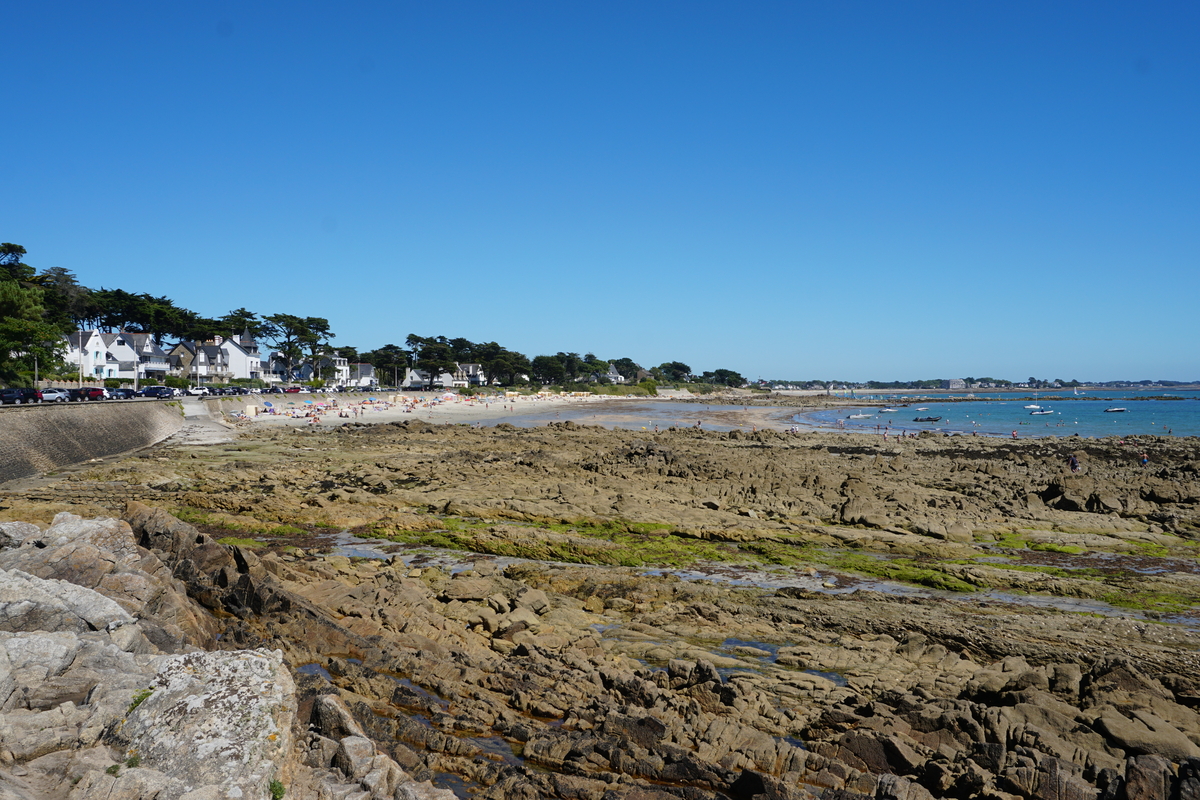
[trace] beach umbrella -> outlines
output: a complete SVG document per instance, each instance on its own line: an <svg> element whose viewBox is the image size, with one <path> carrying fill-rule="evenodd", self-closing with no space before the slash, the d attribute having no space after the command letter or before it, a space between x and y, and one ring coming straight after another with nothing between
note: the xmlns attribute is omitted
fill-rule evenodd
<svg viewBox="0 0 1200 800"><path fill-rule="evenodd" d="M314 401L309 400L305 400L303 404L310 405L314 404Z"/></svg>
<svg viewBox="0 0 1200 800"><path fill-rule="evenodd" d="M272 403L268 401L263 401L263 405L268 408L273 407Z"/></svg>

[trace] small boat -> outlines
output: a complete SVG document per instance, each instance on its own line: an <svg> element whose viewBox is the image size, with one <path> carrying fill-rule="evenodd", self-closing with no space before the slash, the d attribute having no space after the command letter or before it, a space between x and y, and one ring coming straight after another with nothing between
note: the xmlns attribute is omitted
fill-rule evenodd
<svg viewBox="0 0 1200 800"><path fill-rule="evenodd" d="M881 408L879 413L895 413L896 409L894 408L889 407L885 408Z"/></svg>
<svg viewBox="0 0 1200 800"><path fill-rule="evenodd" d="M930 410L926 407L920 407L916 408L916 411L926 411Z"/></svg>
<svg viewBox="0 0 1200 800"><path fill-rule="evenodd" d="M1024 406L1025 409L1041 409L1041 406L1036 404L1032 404Z"/></svg>
<svg viewBox="0 0 1200 800"><path fill-rule="evenodd" d="M913 422L938 422L943 418L939 416L929 416L927 417L920 417L914 418Z"/></svg>
<svg viewBox="0 0 1200 800"><path fill-rule="evenodd" d="M868 414L852 414L847 416L850 419L865 419L870 418L874 415Z"/></svg>
<svg viewBox="0 0 1200 800"><path fill-rule="evenodd" d="M1104 409L1104 413L1118 413L1127 412L1127 409L1123 407L1114 407L1110 408Z"/></svg>
<svg viewBox="0 0 1200 800"><path fill-rule="evenodd" d="M1029 415L1047 415L1055 413L1051 410L1044 410L1032 411Z"/></svg>

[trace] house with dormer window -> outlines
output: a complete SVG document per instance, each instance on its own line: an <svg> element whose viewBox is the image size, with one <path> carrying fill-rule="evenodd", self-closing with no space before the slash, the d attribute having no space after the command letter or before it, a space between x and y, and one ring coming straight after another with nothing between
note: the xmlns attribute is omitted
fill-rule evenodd
<svg viewBox="0 0 1200 800"><path fill-rule="evenodd" d="M169 351L170 373L174 376L184 379L190 384L196 386L216 383L221 384L228 383L233 376L225 350L217 343L180 342Z"/></svg>
<svg viewBox="0 0 1200 800"><path fill-rule="evenodd" d="M67 346L64 359L76 369L82 378L95 379L117 379L134 382L147 379L159 380L168 373L168 358L166 352L156 344L150 334L125 332L103 333L98 330L73 332L66 337Z"/></svg>

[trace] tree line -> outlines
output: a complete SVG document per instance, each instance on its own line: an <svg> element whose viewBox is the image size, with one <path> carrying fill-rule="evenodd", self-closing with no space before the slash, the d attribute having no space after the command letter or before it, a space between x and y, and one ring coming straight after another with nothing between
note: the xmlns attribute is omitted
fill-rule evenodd
<svg viewBox="0 0 1200 800"><path fill-rule="evenodd" d="M689 365L675 360L645 369L631 358L602 359L591 353L559 352L531 357L493 342L476 343L464 338L450 338L443 336L423 336L413 333L406 338L404 348L391 343L376 350L359 353L352 348L336 348L338 356L373 364L384 376L390 370L396 377L411 367L433 378L444 373L454 373L459 364L478 364L487 384L514 385L527 382L540 385L570 386L576 384L611 383L613 371L628 384L652 379L656 383L704 383L726 386L743 386L745 379L735 371L722 369L695 375Z"/></svg>
<svg viewBox="0 0 1200 800"><path fill-rule="evenodd" d="M721 369L694 375L690 366L676 360L645 369L630 358L601 359L590 353L560 352L531 358L494 342L475 343L466 339L409 334L403 347L392 343L362 353L352 346L335 347L331 342L336 337L327 318L280 313L261 315L241 307L219 317L208 317L176 304L171 298L106 287L94 289L81 285L72 271L58 266L39 271L25 263L26 248L5 242L0 245L0 381L11 384L32 375L38 363L46 373L56 365L62 369L63 336L77 330L146 333L160 346L168 340L207 341L217 336L234 337L246 332L278 353L289 373L305 360L317 367L326 355L374 365L382 383L389 376L398 383L410 367L433 376L454 372L459 363L479 364L487 383L561 385L609 381L610 367L628 383L645 379L673 383L694 382L741 387L746 382L736 371Z"/></svg>

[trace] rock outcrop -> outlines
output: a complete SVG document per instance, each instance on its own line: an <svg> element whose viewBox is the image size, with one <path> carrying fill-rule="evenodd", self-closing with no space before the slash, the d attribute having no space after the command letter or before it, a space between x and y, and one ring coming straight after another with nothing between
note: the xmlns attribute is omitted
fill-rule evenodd
<svg viewBox="0 0 1200 800"><path fill-rule="evenodd" d="M168 798L211 800L291 797L436 798L450 794L413 781L392 759L372 751L364 769L362 738L299 722L297 693L290 669L277 649L200 651L190 640L214 645L220 622L190 598L159 557L138 544L128 523L113 519L85 520L63 513L44 532L33 525L4 525L5 549L0 552L0 797L16 800L146 800ZM191 545L212 555L225 549L192 530ZM330 741L332 752L314 758L313 738Z"/></svg>

